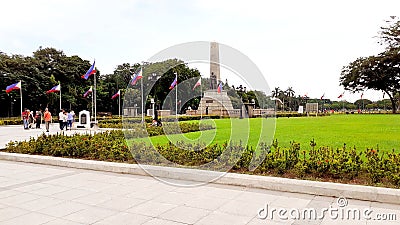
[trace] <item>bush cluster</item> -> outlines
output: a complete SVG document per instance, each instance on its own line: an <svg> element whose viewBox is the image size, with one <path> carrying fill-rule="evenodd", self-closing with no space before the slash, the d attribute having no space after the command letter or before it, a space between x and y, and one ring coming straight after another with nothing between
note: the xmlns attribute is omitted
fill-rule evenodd
<svg viewBox="0 0 400 225"><path fill-rule="evenodd" d="M299 143L294 142L287 148L281 148L276 140L270 145L262 143L256 148L244 146L240 143L230 143L214 144L207 146L203 144L191 144L180 142L173 144L151 146L142 142L134 141L127 146L124 134L121 130L114 130L104 133L68 136L58 135L43 135L36 139L20 142L12 142L2 151L29 154L49 155L53 156L133 163L137 160L141 163L160 165L198 166L210 163L213 169L264 175L284 176L293 178L335 180L342 182L355 182L365 184L395 187L400 188L400 153L380 151L379 149L367 149L363 151L358 151L354 148L347 148L344 144L343 148L334 149L330 147L315 148L316 144L313 139L308 150L302 149ZM255 159L262 161L255 171L249 172L249 166L256 153ZM170 162L164 162L161 158L166 158ZM213 163L218 163L219 167L217 169Z"/></svg>

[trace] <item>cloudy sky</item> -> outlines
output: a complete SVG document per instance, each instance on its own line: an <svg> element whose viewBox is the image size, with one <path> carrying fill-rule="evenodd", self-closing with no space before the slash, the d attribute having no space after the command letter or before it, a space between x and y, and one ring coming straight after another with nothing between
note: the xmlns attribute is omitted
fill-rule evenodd
<svg viewBox="0 0 400 225"><path fill-rule="evenodd" d="M340 71L342 67L358 57L372 55L382 51L382 47L378 45L375 36L386 19L397 13L400 7L400 1L393 0L369 1L348 0L324 1L294 1L283 0L279 1L257 0L180 0L71 0L67 1L47 0L15 0L2 2L0 17L0 51L16 54L31 55L39 46L60 48L68 55L74 54L91 61L95 58L97 67L104 73L111 73L117 65L126 62L134 63L144 61L163 49L180 43L196 41L216 41L237 49L247 56L259 67L271 88L278 86L284 89L290 86L300 95L307 94L312 97L320 97L324 92L326 97L335 100L343 90L339 85ZM364 97L376 100L382 98L382 92L365 92ZM351 101L358 99L360 94L345 93L345 99ZM202 70L203 76L208 76L208 70ZM223 79L229 78L229 74L222 74Z"/></svg>

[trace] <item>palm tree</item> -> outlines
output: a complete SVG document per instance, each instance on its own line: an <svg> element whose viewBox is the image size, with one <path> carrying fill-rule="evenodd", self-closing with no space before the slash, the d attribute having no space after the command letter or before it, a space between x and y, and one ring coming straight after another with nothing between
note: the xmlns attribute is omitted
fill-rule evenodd
<svg viewBox="0 0 400 225"><path fill-rule="evenodd" d="M271 94L272 97L275 98L275 112L277 107L278 104L276 98L278 98L279 94L281 91L279 87L275 87Z"/></svg>
<svg viewBox="0 0 400 225"><path fill-rule="evenodd" d="M292 106L291 108L292 104L292 99L294 96L295 92L292 87L288 87L286 91L286 93L289 98L289 106L291 112L292 110Z"/></svg>

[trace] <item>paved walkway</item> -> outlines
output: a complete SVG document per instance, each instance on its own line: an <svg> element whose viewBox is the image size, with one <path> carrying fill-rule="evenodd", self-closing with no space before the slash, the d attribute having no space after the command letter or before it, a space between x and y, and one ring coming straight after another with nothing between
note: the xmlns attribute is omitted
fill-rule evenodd
<svg viewBox="0 0 400 225"><path fill-rule="evenodd" d="M47 133L45 129L45 125L43 124L41 125L41 129L34 129L24 130L22 125L18 125L0 126L0 149L5 148L7 144L11 141L21 141L28 140L32 137L35 138L43 134L43 133L47 135L50 134L56 134L62 132L67 135L71 135L77 133L83 134L85 133L102 132L106 130L110 130L111 129L102 128L94 130L94 129L73 128L71 131L60 131L58 123L53 123L50 127L50 131Z"/></svg>
<svg viewBox="0 0 400 225"><path fill-rule="evenodd" d="M289 210L293 208L297 209L314 208L319 212L322 208L337 207L335 197L324 197L301 194L295 194L240 187L210 184L204 186L187 188L168 185L150 177L110 173L7 161L0 161L0 224L45 224L49 225L90 224L100 225L105 224L197 224L247 224L251 225L258 224L323 224L385 224L392 225L400 223L400 205L394 205L348 199L349 207L362 209L367 208L373 210L372 217L379 213L393 213L397 216L398 221L386 222L360 220L342 220L336 221L329 218L322 220L281 220L275 211L274 220L262 220L257 217L258 210L268 204L268 210L283 208Z"/></svg>

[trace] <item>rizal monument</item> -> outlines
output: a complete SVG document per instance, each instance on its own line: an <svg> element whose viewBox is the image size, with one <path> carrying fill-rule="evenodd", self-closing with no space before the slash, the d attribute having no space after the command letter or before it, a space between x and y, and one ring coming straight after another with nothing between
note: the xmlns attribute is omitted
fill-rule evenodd
<svg viewBox="0 0 400 225"><path fill-rule="evenodd" d="M212 114L217 115L227 115L234 111L231 101L225 90L218 91L218 86L221 82L220 70L219 49L219 44L216 42L210 42L210 82L209 89L205 91L198 109L204 115Z"/></svg>

